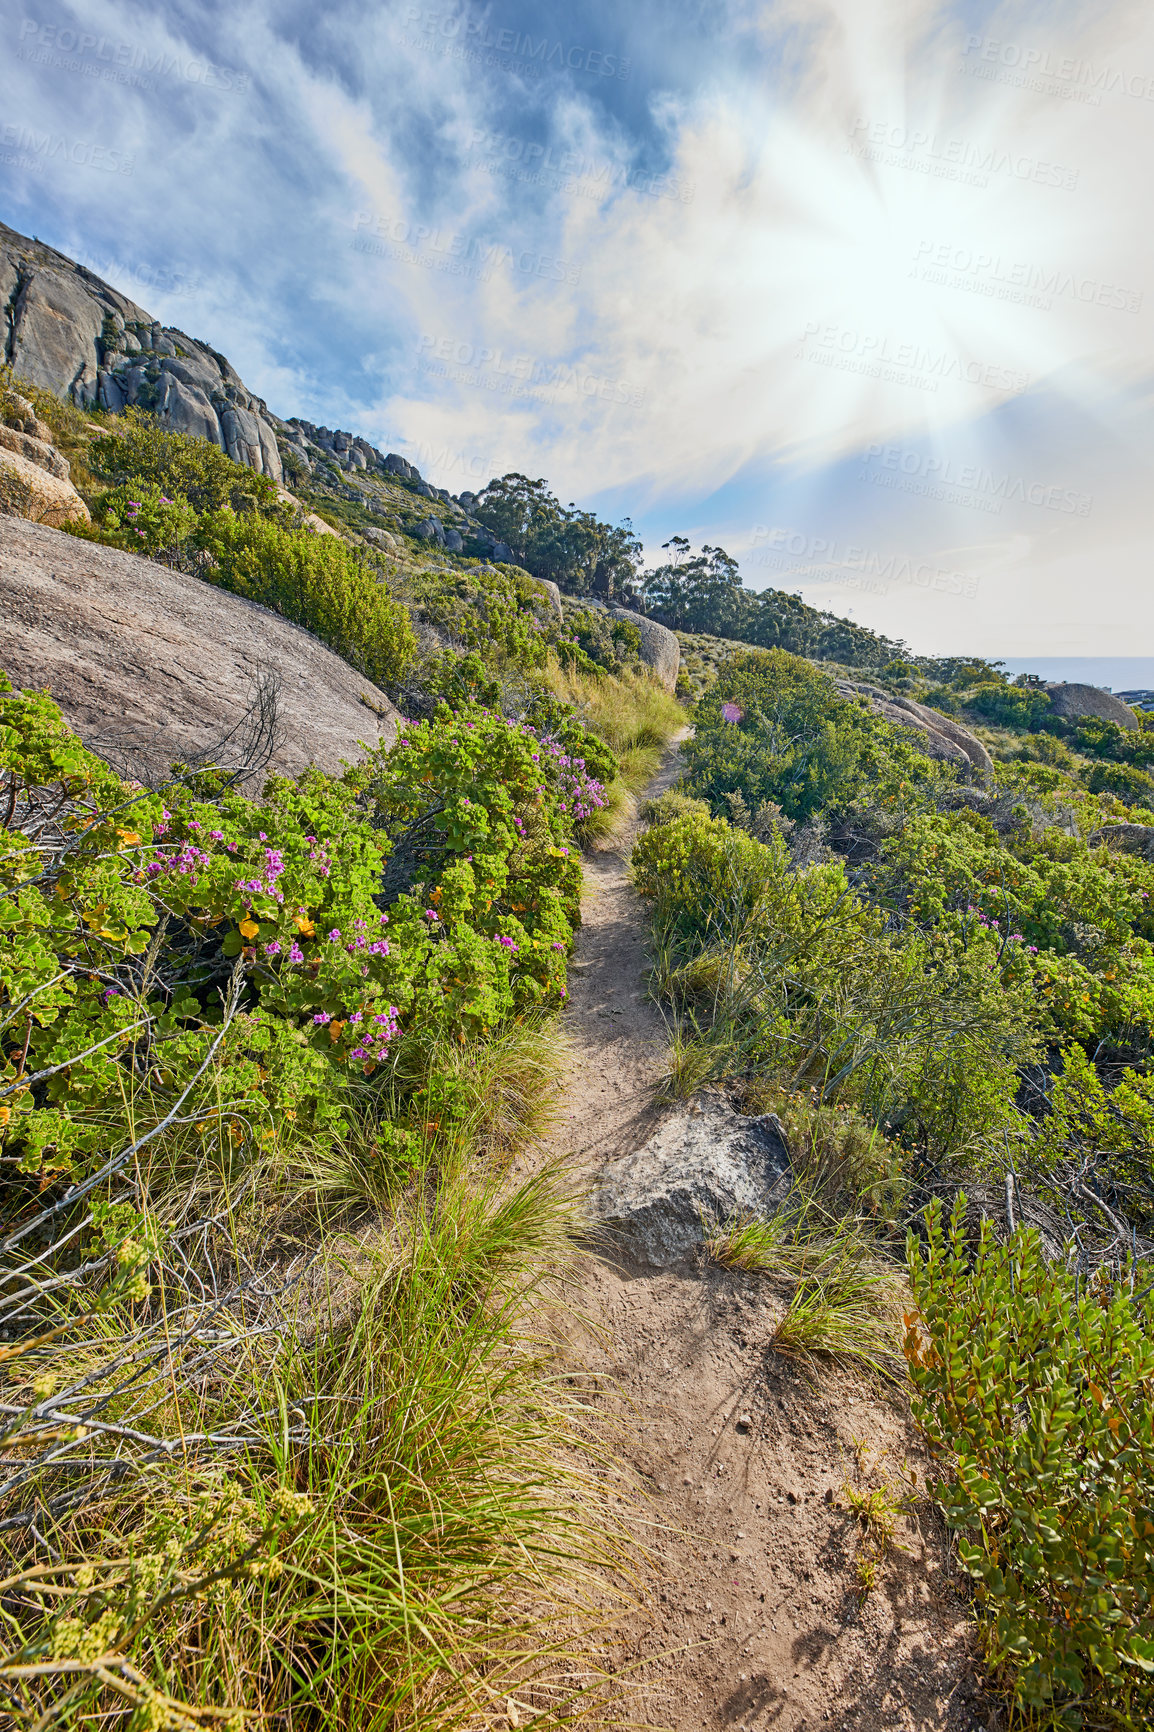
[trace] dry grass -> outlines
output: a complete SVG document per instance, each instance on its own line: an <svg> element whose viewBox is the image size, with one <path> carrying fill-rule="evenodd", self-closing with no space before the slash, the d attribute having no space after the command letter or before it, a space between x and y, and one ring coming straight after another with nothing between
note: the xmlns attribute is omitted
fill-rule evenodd
<svg viewBox="0 0 1154 1732"><path fill-rule="evenodd" d="M574 705L582 723L607 743L618 758L619 778L608 787L608 804L582 826L582 840L587 844L603 843L622 834L636 815L636 797L658 771L666 746L687 721L685 712L675 698L648 674L590 675L564 670L552 662L544 678L554 696Z"/></svg>
<svg viewBox="0 0 1154 1732"><path fill-rule="evenodd" d="M249 1727L452 1730L514 1715L544 1727L613 1714L594 1655L624 1556L588 1435L588 1414L553 1357L571 1265L575 1216L564 1172L546 1165L524 1184L509 1183L508 1156L543 1138L552 1120L564 1051L554 1028L522 1024L485 1043L428 1053L430 1072L449 1079L457 1110L447 1125L426 1125L415 1167L382 1159L380 1104L366 1098L347 1138L245 1165L226 1140L216 1152L180 1145L135 1178L155 1242L143 1289L94 1293L62 1235L55 1262L0 1269L10 1293L41 1280L39 1330L23 1335L0 1368L4 1469L0 1477L0 1721L20 1726Z"/></svg>

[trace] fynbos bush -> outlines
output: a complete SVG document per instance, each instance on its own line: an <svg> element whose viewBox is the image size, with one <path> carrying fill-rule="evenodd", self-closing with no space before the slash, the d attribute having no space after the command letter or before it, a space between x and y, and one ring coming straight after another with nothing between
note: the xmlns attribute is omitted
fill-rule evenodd
<svg viewBox="0 0 1154 1732"><path fill-rule="evenodd" d="M1036 1233L1022 1229L1001 1245L985 1220L974 1258L963 1239L961 1199L947 1234L938 1204L930 1214L925 1248L911 1237L908 1261L917 1312L907 1319L906 1353L917 1396L914 1409L931 1442L951 1465L936 1491L949 1522L959 1530L958 1555L976 1584L989 1660L1006 1677L1020 1706L1056 1714L1059 1725L1147 1726L1154 1711L1154 1313L1149 1296L1133 1296L1129 1279L1101 1273L1089 1283L1044 1260Z"/></svg>

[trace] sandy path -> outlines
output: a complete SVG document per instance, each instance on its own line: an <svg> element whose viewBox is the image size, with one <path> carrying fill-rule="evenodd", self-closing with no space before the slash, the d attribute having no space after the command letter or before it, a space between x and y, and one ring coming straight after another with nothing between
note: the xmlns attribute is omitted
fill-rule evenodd
<svg viewBox="0 0 1154 1732"><path fill-rule="evenodd" d="M627 1517L653 1562L647 1605L617 1632L602 1658L642 1682L628 1715L646 1724L682 1729L864 1727L960 1731L979 1724L965 1604L951 1585L941 1524L921 1496L913 1498L872 1591L863 1595L855 1571L864 1533L845 1503L844 1485L924 1484L925 1455L904 1403L850 1373L831 1371L817 1385L782 1359L769 1342L785 1299L772 1283L723 1271L704 1262L655 1275L588 1258L581 1304L605 1328L605 1350L582 1348L591 1370L612 1373L619 1396L606 1398L622 1428ZM565 1116L553 1141L591 1179L606 1162L637 1149L671 1108L654 1105L654 1090L666 1062L667 1037L660 1013L644 992L646 918L626 874L634 833L587 863L582 925L571 975L567 1029L574 1042ZM649 792L670 786L679 771L675 746Z"/></svg>

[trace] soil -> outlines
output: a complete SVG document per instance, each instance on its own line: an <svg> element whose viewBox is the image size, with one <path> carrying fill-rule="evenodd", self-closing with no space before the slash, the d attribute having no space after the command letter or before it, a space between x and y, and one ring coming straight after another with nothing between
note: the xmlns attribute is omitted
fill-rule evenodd
<svg viewBox="0 0 1154 1732"><path fill-rule="evenodd" d="M578 1306L602 1333L580 1344L583 1365L605 1381L598 1396L620 1461L620 1515L647 1559L641 1601L632 1617L615 1620L599 1659L630 1682L626 1719L683 1732L730 1728L795 1732L822 1727L941 1728L954 1732L993 1721L982 1700L966 1594L951 1566L946 1531L924 1492L927 1458L903 1395L844 1368L807 1373L774 1350L770 1339L789 1295L770 1280L721 1270L701 1256L675 1269L654 1274L592 1254L585 1261ZM555 1149L572 1155L585 1183L607 1163L638 1148L672 1108L654 1100L669 1045L660 1012L646 992L646 915L629 882L626 864L636 830L590 860L566 1023L573 1045L565 1114L554 1139ZM893 1537L868 1588L858 1576L872 1549L846 1493L881 1489L900 1505ZM675 745L650 792L670 786L679 772Z"/></svg>

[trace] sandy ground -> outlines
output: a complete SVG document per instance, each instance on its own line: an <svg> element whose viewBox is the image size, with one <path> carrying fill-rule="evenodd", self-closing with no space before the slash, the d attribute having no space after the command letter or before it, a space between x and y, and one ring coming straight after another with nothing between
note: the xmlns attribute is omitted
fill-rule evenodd
<svg viewBox="0 0 1154 1732"><path fill-rule="evenodd" d="M786 1297L771 1281L723 1271L703 1260L659 1275L588 1257L578 1304L604 1332L602 1346L582 1344L584 1363L601 1377L624 1474L621 1513L649 1557L644 1605L614 1628L600 1658L637 1685L626 1716L642 1724L678 1729L947 1728L952 1732L993 1722L980 1700L965 1601L954 1585L943 1527L923 1494L926 1458L903 1397L836 1368L809 1378L774 1351L769 1342ZM567 1025L574 1044L565 1115L553 1146L573 1156L585 1178L647 1140L665 1110L653 1102L668 1046L660 1013L644 992L646 918L626 875L630 834L588 863L584 918L571 975ZM905 1496L893 1543L867 1592L856 1574L866 1535L847 1503L846 1485L865 1490L887 1485ZM670 785L678 773L675 749L651 792Z"/></svg>

